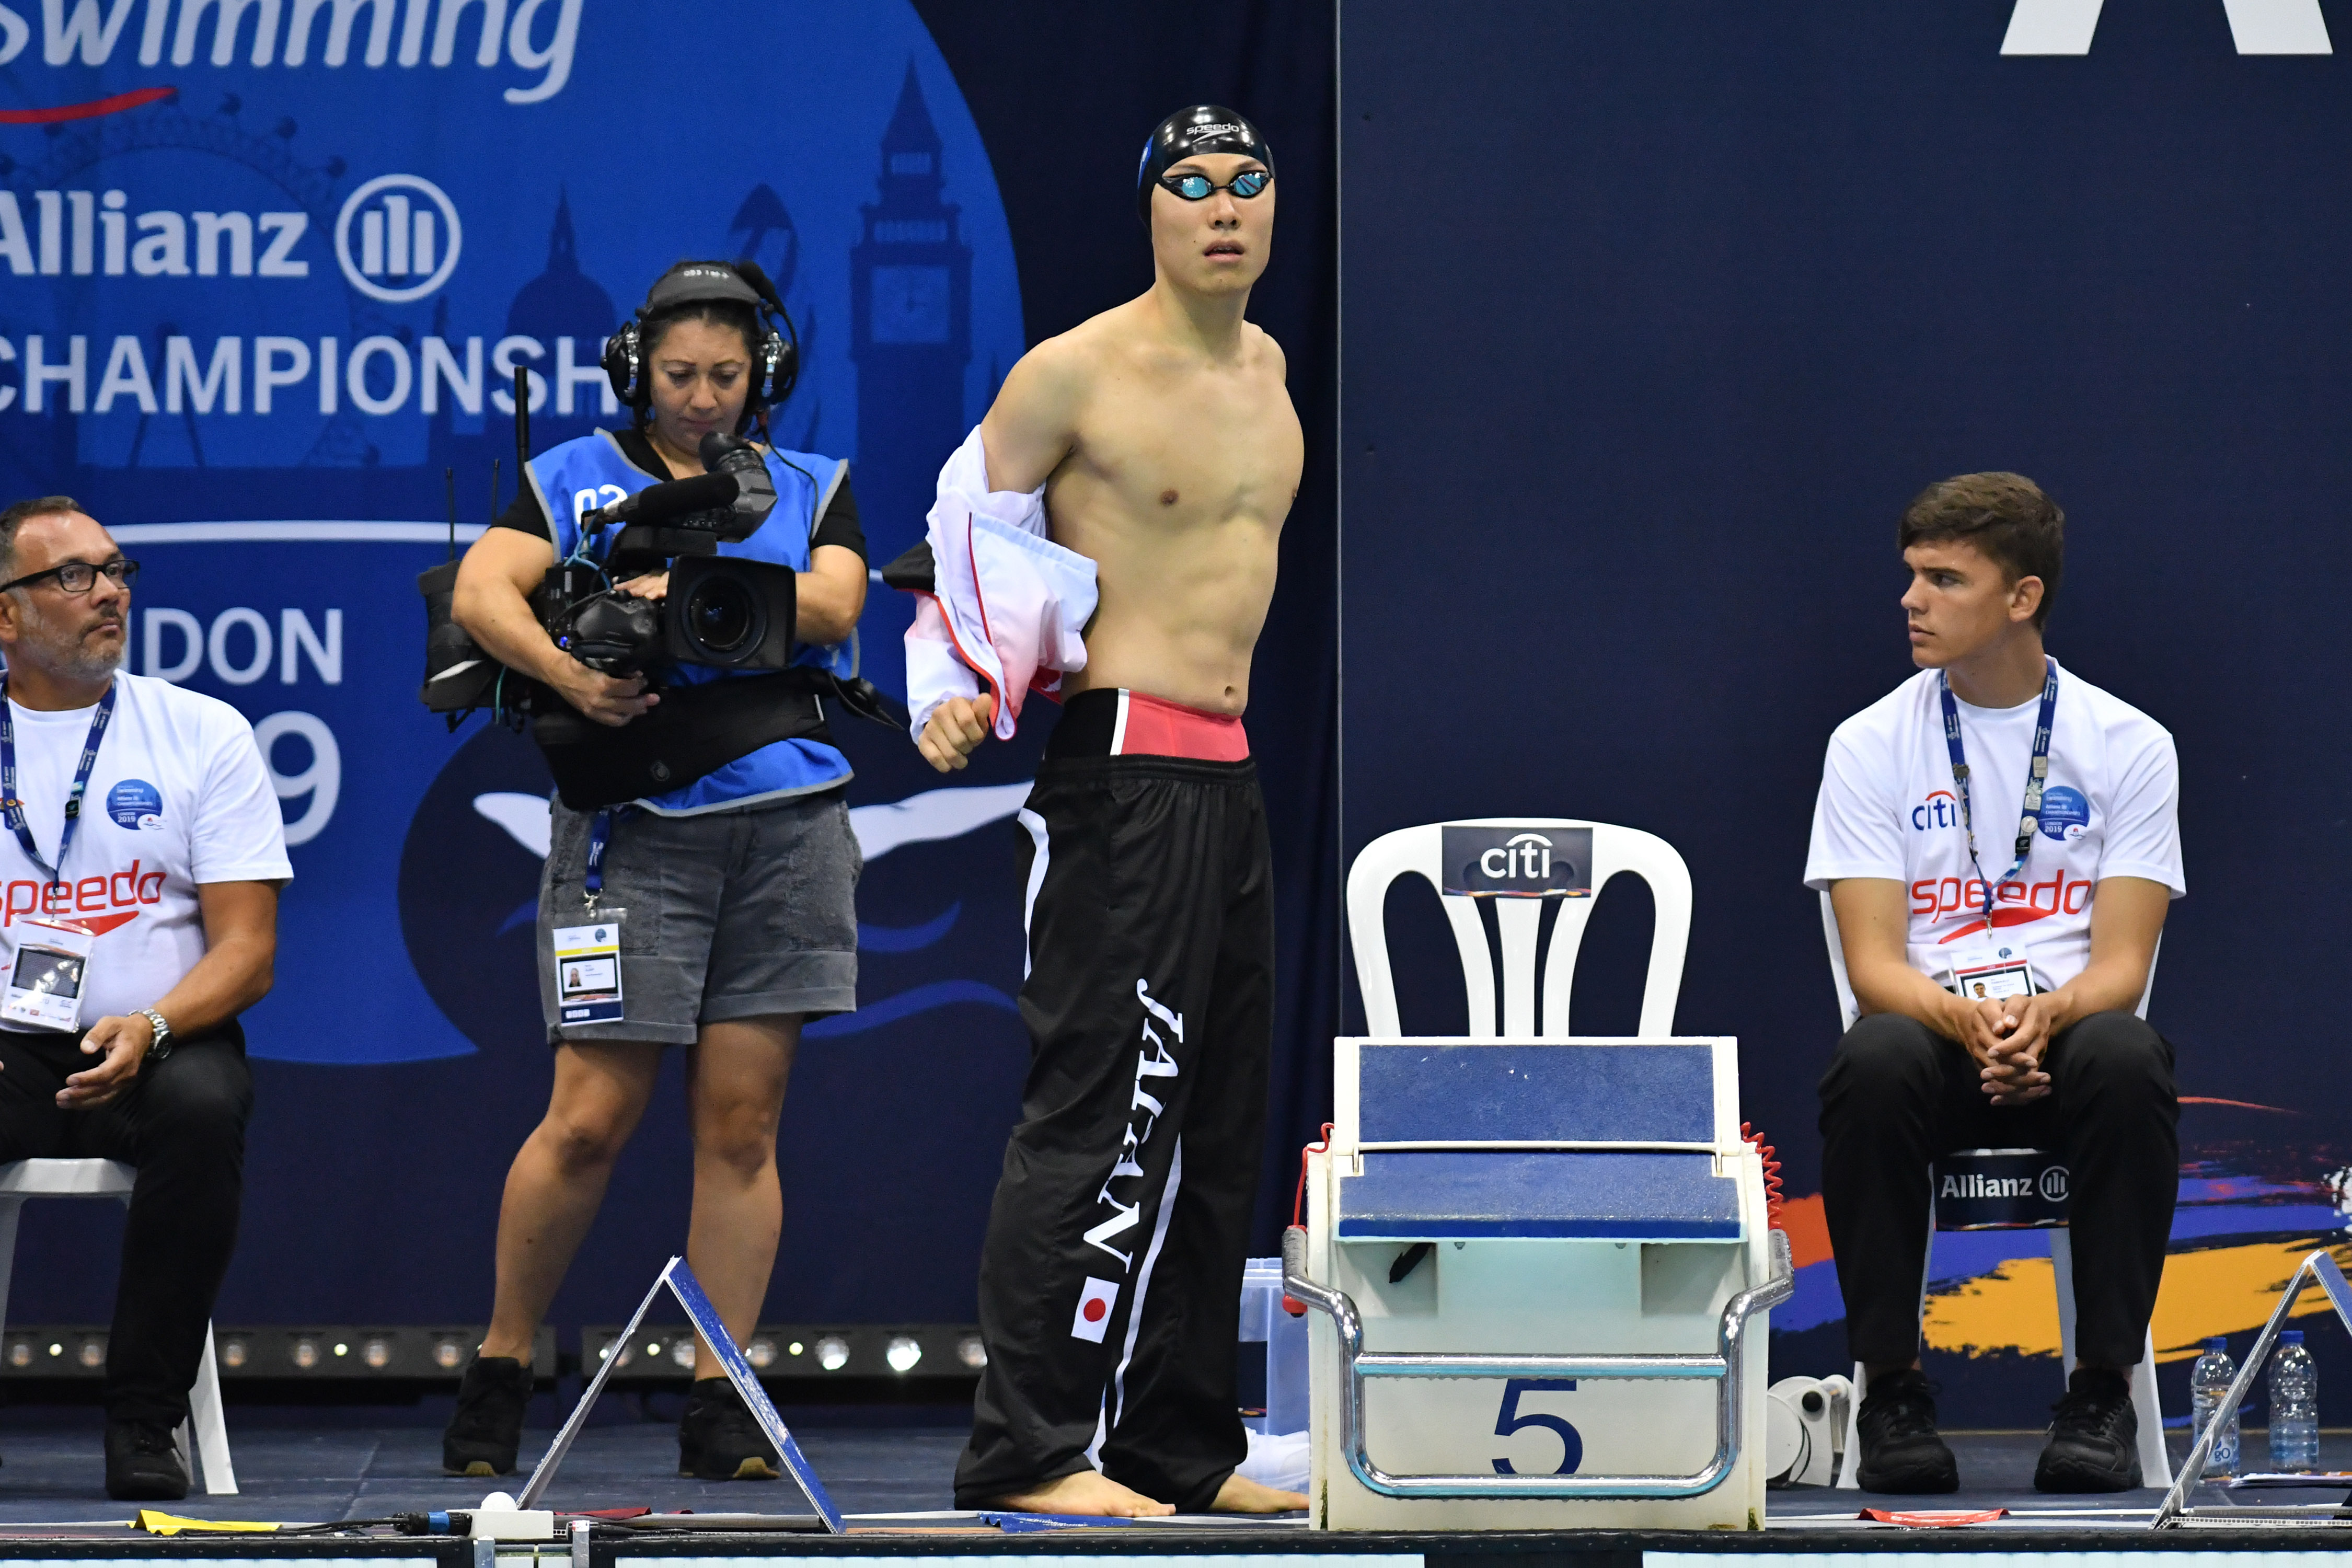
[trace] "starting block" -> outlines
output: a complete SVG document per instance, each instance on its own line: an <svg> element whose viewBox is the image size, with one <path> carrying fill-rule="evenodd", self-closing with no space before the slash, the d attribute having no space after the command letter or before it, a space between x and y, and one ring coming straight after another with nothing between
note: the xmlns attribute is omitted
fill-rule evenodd
<svg viewBox="0 0 2352 1568"><path fill-rule="evenodd" d="M1284 1236L1285 1289L1313 1310L1311 1521L1334 1530L1761 1529L1764 1516L1767 1311L1794 1290L1786 1237L1769 1229L1761 1156L1738 1135L1736 1043L1729 1039L1343 1039L1336 1042L1334 1127L1327 1148L1307 1163L1307 1224Z"/></svg>

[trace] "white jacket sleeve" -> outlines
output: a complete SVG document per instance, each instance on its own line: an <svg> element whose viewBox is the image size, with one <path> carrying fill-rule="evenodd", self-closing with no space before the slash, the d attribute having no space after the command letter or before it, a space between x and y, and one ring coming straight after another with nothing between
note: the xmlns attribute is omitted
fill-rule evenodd
<svg viewBox="0 0 2352 1568"><path fill-rule="evenodd" d="M1001 740L1013 737L1027 691L1057 692L1062 673L1084 668L1087 654L1080 633L1097 605L1095 563L1047 539L1043 488L1026 493L988 490L982 437L976 426L942 468L926 533L934 559L934 592L923 597L905 640L908 704L914 734L919 737L930 713L951 697L975 698L984 687L997 696L994 731Z"/></svg>

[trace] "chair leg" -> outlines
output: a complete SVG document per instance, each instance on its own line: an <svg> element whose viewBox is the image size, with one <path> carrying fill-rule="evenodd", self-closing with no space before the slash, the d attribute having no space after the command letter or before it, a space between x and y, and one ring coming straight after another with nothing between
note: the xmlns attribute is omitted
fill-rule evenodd
<svg viewBox="0 0 2352 1568"><path fill-rule="evenodd" d="M6 1309L13 1269L14 1252L23 1198L0 1198L0 1331L5 1331Z"/></svg>
<svg viewBox="0 0 2352 1568"><path fill-rule="evenodd" d="M1868 1393L1868 1380L1864 1363L1856 1361L1853 1375L1853 1388L1850 1401L1844 1455L1834 1486L1838 1489L1859 1489L1859 1411ZM1932 1182L1927 1214L1927 1235L1915 1322L1923 1321L1932 1265L1932 1255L1936 1231Z"/></svg>
<svg viewBox="0 0 2352 1568"><path fill-rule="evenodd" d="M2172 1468L2163 1433L2162 1415L2155 1369L2152 1331L2144 1342L2143 1356L2131 1373L2132 1400L2138 1430L2137 1442L2144 1485L2152 1487L2168 1485Z"/></svg>
<svg viewBox="0 0 2352 1568"><path fill-rule="evenodd" d="M226 1433L212 1326L208 1321L203 1355L195 1381L190 1391L190 1406L206 1493L215 1496L236 1495L238 1491ZM182 1440L184 1451L186 1428L184 1425Z"/></svg>
<svg viewBox="0 0 2352 1568"><path fill-rule="evenodd" d="M1843 1457L1832 1487L1839 1489L1859 1489L1858 1474L1859 1453L1858 1416L1860 1407L1866 1392L1866 1375L1864 1363L1856 1362L1853 1372L1853 1392L1848 1403L1842 1447Z"/></svg>
<svg viewBox="0 0 2352 1568"><path fill-rule="evenodd" d="M2071 1236L2065 1227L2053 1227L2047 1230L2053 1268L2053 1279L2060 1326L2063 1374L2069 1387L2075 1363L2076 1307L2072 1264Z"/></svg>

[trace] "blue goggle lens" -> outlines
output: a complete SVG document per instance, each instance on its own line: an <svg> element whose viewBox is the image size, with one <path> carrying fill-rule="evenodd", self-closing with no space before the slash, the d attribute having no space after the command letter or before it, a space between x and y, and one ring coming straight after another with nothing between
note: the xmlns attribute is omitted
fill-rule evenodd
<svg viewBox="0 0 2352 1568"><path fill-rule="evenodd" d="M1236 198L1248 199L1261 194L1270 181L1271 174L1264 171L1249 171L1236 176L1228 185L1219 186L1203 175L1195 174L1175 176L1166 182L1169 188L1186 201L1196 202L1206 199L1219 189L1229 189Z"/></svg>

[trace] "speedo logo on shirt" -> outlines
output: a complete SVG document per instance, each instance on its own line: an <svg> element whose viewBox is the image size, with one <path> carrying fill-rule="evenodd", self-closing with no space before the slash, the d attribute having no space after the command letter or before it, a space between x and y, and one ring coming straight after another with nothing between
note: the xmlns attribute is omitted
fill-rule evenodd
<svg viewBox="0 0 2352 1568"><path fill-rule="evenodd" d="M2088 909L2095 884L2089 879L2069 877L2062 870L2038 882L2004 881L1994 886L1991 924L1996 927L2021 924L2059 913L2080 914ZM1922 879L1910 884L1911 914L1925 919L1959 913L1981 924L1986 883L1975 878Z"/></svg>
<svg viewBox="0 0 2352 1568"><path fill-rule="evenodd" d="M136 919L140 906L161 903L167 874L163 869L142 870L142 862L134 858L129 870L49 884L29 879L9 880L0 891L0 930L11 925L19 917L36 915L52 919L68 918L100 936Z"/></svg>

